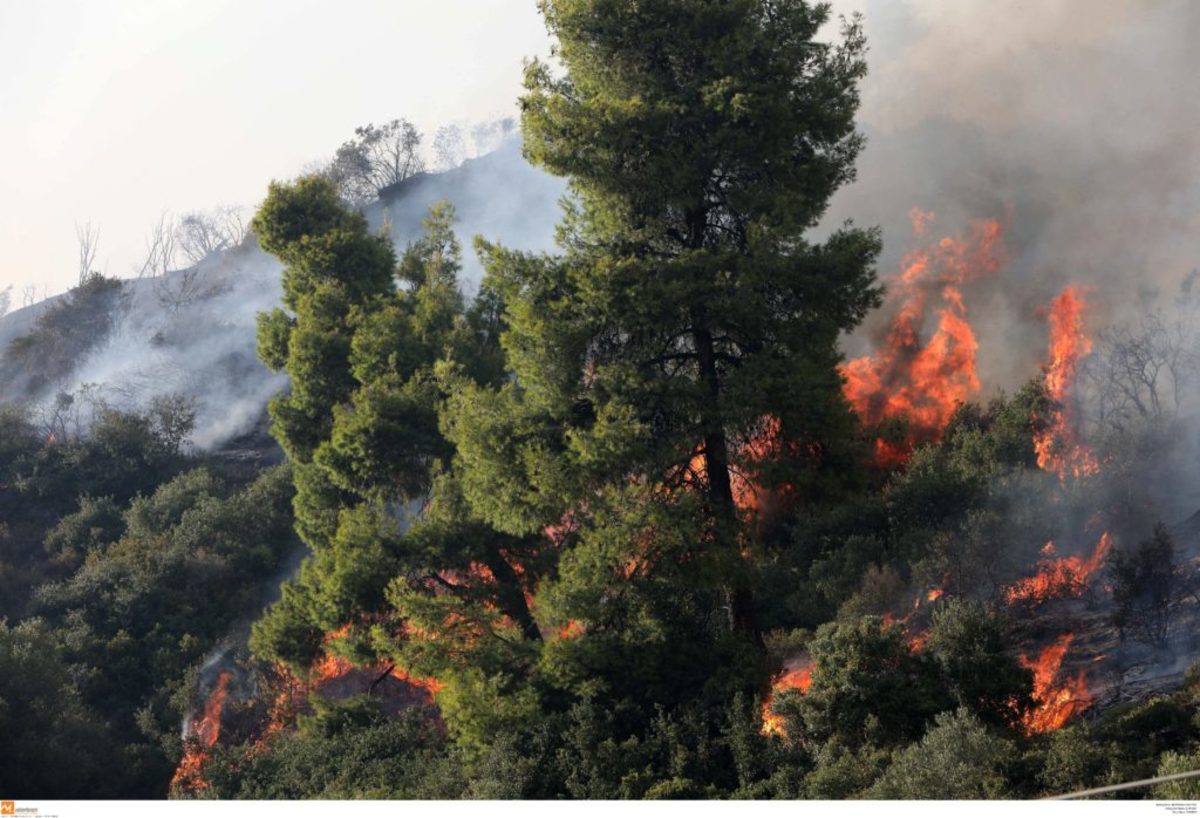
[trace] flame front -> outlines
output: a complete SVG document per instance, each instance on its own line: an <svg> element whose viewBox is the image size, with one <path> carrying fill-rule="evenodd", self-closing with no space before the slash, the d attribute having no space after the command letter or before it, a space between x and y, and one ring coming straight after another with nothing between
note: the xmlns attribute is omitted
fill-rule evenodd
<svg viewBox="0 0 1200 818"><path fill-rule="evenodd" d="M330 652L329 645L336 640L348 636L354 624L350 623L325 634L323 641L325 649L309 668L307 674L296 674L281 663L274 666L275 680L273 684L276 693L268 715L266 726L258 737L259 746L264 745L271 737L285 729L307 705L309 697L315 692L328 696L332 690L335 696L340 683L346 680L352 688L362 690L362 680L353 678L352 674L365 672L376 677L385 675L422 690L430 701L446 687L439 679L413 676L405 669L389 662L380 662L367 666L360 666L345 658Z"/></svg>
<svg viewBox="0 0 1200 818"><path fill-rule="evenodd" d="M973 223L965 237L944 239L911 252L903 261L903 269L893 280L891 290L898 304L887 333L884 347L871 355L849 361L842 367L844 394L865 424L875 425L892 418L906 418L912 428L905 448L882 440L877 442L877 461L886 466L903 462L914 443L937 438L958 407L981 389L976 367L977 339L968 319L962 289L963 284L1003 268L1005 261L1002 226L995 219ZM925 343L921 338L931 300L938 299L936 328ZM933 216L916 208L911 215L915 232L922 236Z"/></svg>
<svg viewBox="0 0 1200 818"><path fill-rule="evenodd" d="M1051 303L1049 313L1050 338L1048 360L1044 367L1044 382L1047 395L1058 405L1052 410L1047 427L1035 433L1034 442L1038 465L1065 480L1068 475L1078 478L1099 473L1099 463L1079 438L1074 415L1069 401L1076 379L1079 362L1092 351L1092 343L1084 329L1083 315L1087 307L1084 288L1068 285Z"/></svg>
<svg viewBox="0 0 1200 818"><path fill-rule="evenodd" d="M1078 596L1085 591L1091 579L1102 566L1112 546L1110 533L1105 531L1101 536L1092 554L1085 560L1078 556L1056 557L1052 541L1042 548L1043 559L1038 561L1038 570L1034 575L1022 579L1004 588L1005 601L1011 604L1026 602L1037 604L1053 599Z"/></svg>

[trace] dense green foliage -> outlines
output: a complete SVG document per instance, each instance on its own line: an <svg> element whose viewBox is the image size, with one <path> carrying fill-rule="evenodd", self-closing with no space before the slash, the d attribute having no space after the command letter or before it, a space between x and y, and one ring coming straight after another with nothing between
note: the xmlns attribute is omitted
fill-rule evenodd
<svg viewBox="0 0 1200 818"><path fill-rule="evenodd" d="M0 407L4 443L0 455L0 572L5 617L20 624L0 626L0 725L10 748L0 766L0 789L18 797L163 797L181 751L179 723L191 711L195 669L240 618L253 615L265 597L265 580L280 569L286 555L293 550L290 470L286 467L265 471L249 483L215 459L206 464L179 451L189 431L187 414L176 401L164 401L146 415L101 408L82 436L47 440L20 408Z"/></svg>

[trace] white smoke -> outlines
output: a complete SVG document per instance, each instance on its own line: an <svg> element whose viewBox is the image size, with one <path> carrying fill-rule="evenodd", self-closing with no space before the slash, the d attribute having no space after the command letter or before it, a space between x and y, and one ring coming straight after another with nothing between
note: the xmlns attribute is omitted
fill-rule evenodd
<svg viewBox="0 0 1200 818"><path fill-rule="evenodd" d="M86 389L106 404L123 410L144 410L155 397L171 394L183 395L192 400L197 416L192 442L200 449L211 449L255 427L270 396L286 385L286 379L265 369L255 356L255 315L280 303L280 265L251 244L208 257L194 272L172 272L165 277L127 281L114 326L108 338L75 367L69 380L56 390L75 394Z"/></svg>
<svg viewBox="0 0 1200 818"><path fill-rule="evenodd" d="M515 249L539 252L553 250L556 225L562 219L558 201L566 192L566 182L532 166L521 156L519 139L512 138L505 141L496 151L466 162L456 169L440 174L422 174L405 181L383 196L380 202L368 209L367 216L377 228L387 219L392 224L392 237L399 251L422 234L422 223L431 205L445 198L454 205L457 218L455 231L464 246L463 275L464 289L470 293L477 289L483 270L472 246L474 237L479 236Z"/></svg>
<svg viewBox="0 0 1200 818"><path fill-rule="evenodd" d="M43 415L49 413L58 393L83 395L118 409L145 411L158 396L181 395L191 400L197 413L191 443L200 450L219 449L238 437L261 428L268 399L287 387L287 376L267 370L255 355L256 316L281 304L281 265L250 241L239 247L210 255L194 269L125 282L110 334L75 365L68 379L43 392L38 401ZM557 201L566 188L563 182L531 167L519 154L519 145L509 141L497 151L441 174L423 174L407 181L366 212L377 229L386 218L390 222L398 254L423 232L421 223L431 205L446 198L455 205L459 219L456 230L464 245L464 290L476 291L482 271L470 243L476 234L521 250L550 250L559 213ZM0 340L5 344L29 330L48 304L9 316L0 323ZM6 395L5 400L22 400L21 395Z"/></svg>

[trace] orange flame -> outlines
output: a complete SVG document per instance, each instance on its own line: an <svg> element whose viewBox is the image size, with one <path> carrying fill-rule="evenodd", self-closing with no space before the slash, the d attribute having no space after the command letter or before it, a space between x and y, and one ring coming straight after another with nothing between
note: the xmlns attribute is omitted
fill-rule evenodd
<svg viewBox="0 0 1200 818"><path fill-rule="evenodd" d="M1030 661L1024 654L1020 658L1020 663L1034 672L1033 692L1037 705L1022 721L1027 734L1042 733L1061 728L1071 717L1088 709L1094 701L1089 691L1085 675L1082 671L1075 676L1059 681L1061 666L1074 637L1072 633L1068 633L1041 651L1036 660Z"/></svg>
<svg viewBox="0 0 1200 818"><path fill-rule="evenodd" d="M876 425L887 419L905 417L911 425L910 438L902 448L883 441L877 443L877 460L882 465L899 465L918 441L938 438L958 406L981 389L976 367L977 340L968 319L961 285L983 275L997 272L1005 263L1002 226L995 219L972 223L966 236L955 239L948 237L912 252L902 261L903 270L893 279L892 290L899 303L887 333L884 347L871 355L847 362L842 368L845 396L866 425ZM921 340L931 297L940 296L936 329L926 342ZM915 232L921 236L934 216L915 209L912 215Z"/></svg>
<svg viewBox="0 0 1200 818"><path fill-rule="evenodd" d="M329 680L340 678L356 670L359 666L347 659L333 654L327 650L311 666L308 677L307 688L310 692ZM434 678L412 676L405 670L393 664L388 672L394 678L424 689L432 696L444 689L445 684ZM353 622L343 626L326 634L322 642L327 645L334 640L345 637L352 630ZM378 662L368 667L376 672L381 673L388 668L388 662Z"/></svg>
<svg viewBox="0 0 1200 818"><path fill-rule="evenodd" d="M767 493L759 483L759 472L763 463L778 454L784 447L781 424L778 418L768 415L759 418L745 440L733 446L730 480L734 503L738 510L744 513L758 512L768 498ZM707 460L703 444L697 444L687 465L668 474L668 481L693 488L703 487L708 484ZM788 487L781 487L780 491L786 493Z"/></svg>
<svg viewBox="0 0 1200 818"><path fill-rule="evenodd" d="M781 423L777 417L766 416L761 419L756 430L745 443L738 448L736 456L744 467L733 470L731 481L735 505L744 512L755 512L760 510L765 499L764 490L758 483L756 473L760 464L775 456L782 447Z"/></svg>
<svg viewBox="0 0 1200 818"><path fill-rule="evenodd" d="M1034 443L1039 468L1056 473L1064 481L1068 475L1078 478L1096 474L1099 470L1099 464L1088 449L1079 439L1072 411L1068 402L1075 380L1079 361L1092 352L1092 342L1084 331L1083 314L1087 307L1084 288L1068 285L1051 303L1049 313L1050 335L1048 362L1044 366L1044 382L1047 394L1058 405L1051 413L1048 426L1035 434Z"/></svg>
<svg viewBox="0 0 1200 818"><path fill-rule="evenodd" d="M1078 556L1056 558L1053 542L1048 543L1041 550L1044 558L1038 562L1037 572L1032 576L1021 579L1004 588L1005 601L1009 604L1027 602L1038 604L1052 599L1078 596L1085 591L1090 580L1103 564L1112 546L1110 533L1105 530L1092 554L1085 560Z"/></svg>
<svg viewBox="0 0 1200 818"><path fill-rule="evenodd" d="M432 700L446 685L436 678L413 676L405 669L387 662L382 662L361 666L343 657L330 653L327 647L321 656L315 660L303 676L298 676L282 664L277 664L274 669L276 680L273 685L277 692L269 713L267 724L258 739L260 746L273 735L283 730L306 705L310 696L315 692L327 694L331 688L336 688L340 680L355 673L366 672L366 676L386 674L397 680L422 689ZM323 642L326 646L349 633L354 623L349 623L324 635ZM356 684L361 684L361 680L352 680Z"/></svg>
<svg viewBox="0 0 1200 818"><path fill-rule="evenodd" d="M578 620L572 619L559 628L557 633L560 639L571 639L579 636L586 632L586 628L584 624Z"/></svg>
<svg viewBox="0 0 1200 818"><path fill-rule="evenodd" d="M172 780L171 787L182 787L190 789L201 789L209 786L201 776L201 769L211 750L219 740L222 712L228 696L232 673L228 670L221 670L218 676L216 685L206 701L201 716L188 725L186 749Z"/></svg>
<svg viewBox="0 0 1200 818"><path fill-rule="evenodd" d="M407 671L395 665L390 672L391 677L414 686L422 688L428 692L431 696L435 696L445 689L445 684L436 678L413 676Z"/></svg>
<svg viewBox="0 0 1200 818"><path fill-rule="evenodd" d="M762 706L762 723L761 734L766 735L775 735L786 738L786 731L783 717L774 713L772 709L776 695L787 690L798 690L802 695L808 692L812 682L812 674L814 663L810 661L800 666L786 670L772 681L771 689Z"/></svg>
<svg viewBox="0 0 1200 818"><path fill-rule="evenodd" d="M928 631L919 631L908 634L906 638L910 652L914 654L919 653L924 649L929 640L930 636Z"/></svg>

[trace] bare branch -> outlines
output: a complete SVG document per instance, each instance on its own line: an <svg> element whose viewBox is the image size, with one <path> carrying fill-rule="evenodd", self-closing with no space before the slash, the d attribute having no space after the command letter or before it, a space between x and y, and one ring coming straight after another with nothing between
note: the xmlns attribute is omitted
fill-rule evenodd
<svg viewBox="0 0 1200 818"><path fill-rule="evenodd" d="M97 254L100 231L90 221L82 225L75 223L78 251L78 285L83 286L91 276L100 274L95 268L95 259Z"/></svg>
<svg viewBox="0 0 1200 818"><path fill-rule="evenodd" d="M184 259L192 264L197 264L211 255L237 246L244 240L247 229L241 213L241 209L236 207L220 207L208 213L193 212L183 215L175 229L175 238Z"/></svg>
<svg viewBox="0 0 1200 818"><path fill-rule="evenodd" d="M353 204L361 206L390 186L398 183L424 170L424 162L419 153L422 136L412 123L404 119L397 119L378 127L371 124L355 129L356 138L343 144L326 172L338 184L343 196Z"/></svg>
<svg viewBox="0 0 1200 818"><path fill-rule="evenodd" d="M177 249L173 222L169 213L164 212L148 234L146 240L146 256L137 271L137 278L158 277L165 275L176 264Z"/></svg>

